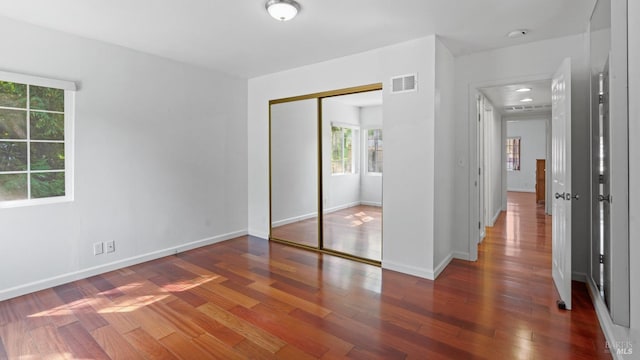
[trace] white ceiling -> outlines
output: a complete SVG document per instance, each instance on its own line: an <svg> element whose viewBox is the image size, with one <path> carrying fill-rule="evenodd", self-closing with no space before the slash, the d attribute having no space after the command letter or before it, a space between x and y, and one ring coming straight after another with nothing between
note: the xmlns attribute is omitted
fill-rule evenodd
<svg viewBox="0 0 640 360"><path fill-rule="evenodd" d="M527 115L550 114L551 110L551 79L539 81L524 82L508 85L482 88L480 90L489 100L499 112L506 116L515 115ZM527 88L532 90L528 92L517 92L516 89ZM521 99L530 98L534 101L528 102L522 102Z"/></svg>
<svg viewBox="0 0 640 360"><path fill-rule="evenodd" d="M0 0L0 15L77 35L248 78L331 59L437 33L454 55L458 55L584 32L595 0L348 0L298 0L302 7L299 16L288 22L274 21L265 10L263 0ZM505 33L520 27L532 30L527 37L519 39L506 38Z"/></svg>

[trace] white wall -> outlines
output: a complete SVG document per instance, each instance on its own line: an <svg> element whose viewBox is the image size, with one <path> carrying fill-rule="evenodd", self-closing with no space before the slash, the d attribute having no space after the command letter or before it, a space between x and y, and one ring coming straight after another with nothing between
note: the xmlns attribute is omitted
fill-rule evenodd
<svg viewBox="0 0 640 360"><path fill-rule="evenodd" d="M362 132L362 154L361 185L360 200L362 204L367 205L382 206L382 189L383 175L371 175L367 174L367 154L366 150L367 138L367 129L381 129L383 126L383 120L382 115L383 111L382 106L369 106L360 108L360 116ZM384 143L384 132L383 134L383 145Z"/></svg>
<svg viewBox="0 0 640 360"><path fill-rule="evenodd" d="M6 209L0 209L2 256L0 263L0 300L116 268L246 233L247 168L246 81L241 79L143 54L119 47L68 35L3 18L0 22L0 33L5 34L0 65L0 70L74 81L80 86L76 96L75 147L75 201L69 203ZM115 240L116 252L93 256L93 242Z"/></svg>
<svg viewBox="0 0 640 360"><path fill-rule="evenodd" d="M478 201L469 193L474 184L471 179L477 172L477 164L469 151L476 148L476 127L471 125L475 111L475 100L474 96L476 88L513 83L520 80L534 80L549 79L565 57L572 57L572 127L573 179L589 179L589 124L588 120L589 102L588 87L589 75L586 63L586 38L582 34L532 43L462 56L455 58L456 82L455 99L457 104L456 109L456 162L461 165L456 168L455 199L456 208L455 217L460 223L470 225L456 227L454 250L459 257L474 259L475 247L468 239L478 239L478 230L470 219L477 218ZM573 221L572 262L574 274L587 274L589 254L589 229L582 224L588 223L589 209L587 202L576 202L572 210ZM589 190L589 181L574 181L572 192L586 195Z"/></svg>
<svg viewBox="0 0 640 360"><path fill-rule="evenodd" d="M272 158L271 162L272 168L271 180L272 184L272 220L275 226L283 225L317 216L318 204L317 190L318 180L317 100L312 99L273 104L271 110Z"/></svg>
<svg viewBox="0 0 640 360"><path fill-rule="evenodd" d="M455 197L455 176L456 160L455 155L456 137L454 115L456 102L454 97L455 69L454 57L451 52L436 38L435 89L435 154L435 230L434 234L435 242L435 256L434 261L436 276L440 273L453 257L453 241L455 234L455 228L461 226L455 215L455 205L452 201Z"/></svg>
<svg viewBox="0 0 640 360"><path fill-rule="evenodd" d="M353 137L353 150L355 159L359 159L361 151L360 147L360 112L359 107L344 104L337 101L336 98L328 98L323 100L322 115L323 149L323 181L324 211L329 212L356 205L360 203L360 174L363 167L360 161L356 161L356 172L352 174L331 175L331 156L332 136L331 127L334 122L336 126L351 126L358 129L358 135Z"/></svg>
<svg viewBox="0 0 640 360"><path fill-rule="evenodd" d="M385 154L385 177L383 185L383 267L430 278L434 278L434 165L435 143L434 107L435 59L435 36L430 36L346 57L250 79L248 96L249 196L249 230L251 234L265 238L268 233L269 200L268 195L268 133L267 128L268 100L381 82L386 84L392 76L418 72L418 92L391 95L386 88L383 92L383 106ZM442 241L451 241L449 236Z"/></svg>
<svg viewBox="0 0 640 360"><path fill-rule="evenodd" d="M546 159L546 119L532 120L515 120L507 119L507 137L521 137L521 167L520 171L507 171L507 187L508 191L530 192L535 192L536 174L536 159Z"/></svg>

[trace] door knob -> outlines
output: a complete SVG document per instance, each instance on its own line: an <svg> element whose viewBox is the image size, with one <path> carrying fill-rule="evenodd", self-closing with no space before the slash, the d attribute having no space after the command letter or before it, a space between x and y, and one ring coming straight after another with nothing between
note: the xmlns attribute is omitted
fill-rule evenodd
<svg viewBox="0 0 640 360"><path fill-rule="evenodd" d="M571 194L567 193L567 195L568 199L566 200L576 199L574 200L579 200L580 196L579 194L574 194L572 197Z"/></svg>
<svg viewBox="0 0 640 360"><path fill-rule="evenodd" d="M604 202L605 201L609 203L611 202L611 196L609 195L603 196L605 195L598 195L598 199L600 202Z"/></svg>
<svg viewBox="0 0 640 360"><path fill-rule="evenodd" d="M561 193L563 194L557 193L555 193L555 199L561 199L559 198L565 199L565 197L566 193Z"/></svg>

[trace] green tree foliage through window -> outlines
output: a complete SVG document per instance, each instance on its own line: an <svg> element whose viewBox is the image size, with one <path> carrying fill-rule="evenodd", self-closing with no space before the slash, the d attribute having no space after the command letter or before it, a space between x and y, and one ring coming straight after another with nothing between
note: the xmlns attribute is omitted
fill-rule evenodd
<svg viewBox="0 0 640 360"><path fill-rule="evenodd" d="M0 201L22 200L34 198L65 196L65 137L64 90L4 81L0 81Z"/></svg>
<svg viewBox="0 0 640 360"><path fill-rule="evenodd" d="M383 155L382 129L369 129L367 132L367 149L368 167L367 169L368 173L382 173Z"/></svg>
<svg viewBox="0 0 640 360"><path fill-rule="evenodd" d="M331 157L332 174L355 173L353 151L353 129L344 127L332 126L332 159Z"/></svg>

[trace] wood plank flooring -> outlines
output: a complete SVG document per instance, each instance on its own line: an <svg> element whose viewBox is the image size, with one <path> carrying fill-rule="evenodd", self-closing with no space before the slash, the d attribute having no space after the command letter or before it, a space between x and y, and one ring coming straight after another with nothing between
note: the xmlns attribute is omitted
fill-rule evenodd
<svg viewBox="0 0 640 360"><path fill-rule="evenodd" d="M542 205L536 206L533 194L509 194L509 213L502 215L480 247L480 260L474 263L454 260L437 281L430 281L331 256L318 254L250 237L243 237L0 302L0 359L317 359L355 358L360 359L605 359L610 357L584 284L574 283L574 310L562 312L555 307L556 293L550 276L550 219L542 213Z"/></svg>

